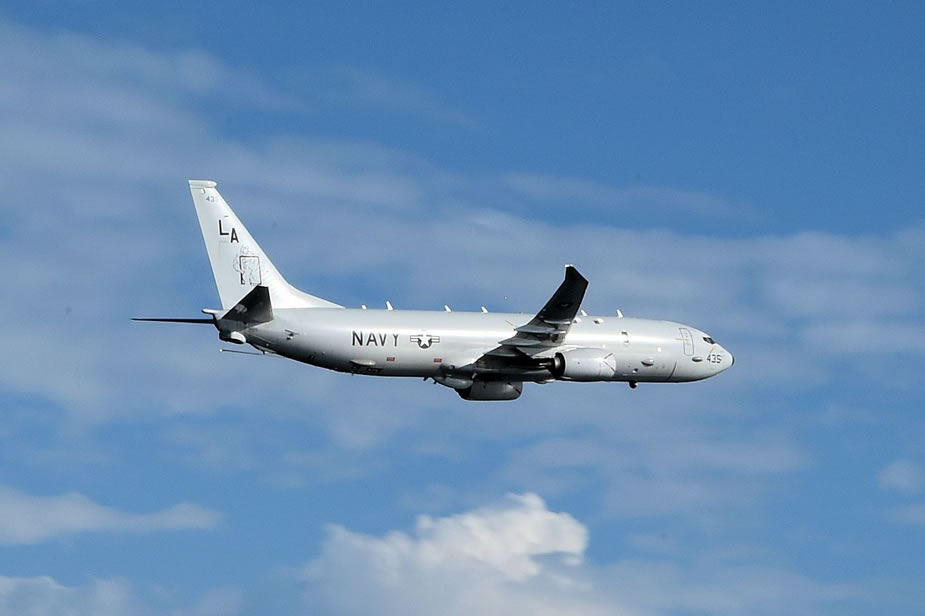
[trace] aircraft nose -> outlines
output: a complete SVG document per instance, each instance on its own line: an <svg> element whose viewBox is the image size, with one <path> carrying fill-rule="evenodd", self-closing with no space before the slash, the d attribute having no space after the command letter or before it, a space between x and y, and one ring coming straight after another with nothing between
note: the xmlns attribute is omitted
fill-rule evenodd
<svg viewBox="0 0 925 616"><path fill-rule="evenodd" d="M733 354L724 348L723 347L723 352L728 361L724 362L723 370L730 368L734 365L735 359Z"/></svg>

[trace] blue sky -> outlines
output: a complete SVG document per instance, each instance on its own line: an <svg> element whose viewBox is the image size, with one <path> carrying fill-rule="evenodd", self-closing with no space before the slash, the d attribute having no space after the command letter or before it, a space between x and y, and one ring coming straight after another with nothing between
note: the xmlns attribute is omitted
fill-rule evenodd
<svg viewBox="0 0 925 616"><path fill-rule="evenodd" d="M320 5L213 6L164 3L149 7L99 3L38 3L0 9L0 252L9 266L3 291L5 352L0 377L0 615L24 614L268 614L582 613L608 614L920 613L925 602L925 424L921 378L925 348L925 224L921 167L925 157L923 8L918 4L614 4ZM287 278L308 291L343 304L536 311L560 281L562 263L576 263L591 282L584 306L590 311L676 319L704 328L737 356L734 369L708 382L679 386L555 385L529 387L515 404L472 404L433 384L345 376L273 359L220 355L214 330L131 324L130 315L191 315L218 302L185 180L211 177Z"/></svg>

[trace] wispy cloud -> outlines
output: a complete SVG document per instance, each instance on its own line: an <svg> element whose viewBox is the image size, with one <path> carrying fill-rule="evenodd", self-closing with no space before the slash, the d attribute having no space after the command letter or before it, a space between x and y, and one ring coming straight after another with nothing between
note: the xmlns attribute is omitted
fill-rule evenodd
<svg viewBox="0 0 925 616"><path fill-rule="evenodd" d="M146 611L133 594L131 587L124 579L100 579L85 587L71 587L62 585L50 577L0 577L0 616L18 616L24 614L39 616L51 616L68 613L78 616L130 616L142 614Z"/></svg>
<svg viewBox="0 0 925 616"><path fill-rule="evenodd" d="M171 52L154 52L133 43L111 40L105 41L64 31L47 34L6 22L0 22L0 45L6 59L0 73L18 77L18 87L6 87L3 91L4 102L13 102L36 92L29 88L32 84L53 85L76 96L72 99L54 99L31 98L32 102L45 109L62 111L62 107L78 110L100 120L113 115L142 122L144 117L133 113L139 108L128 102L145 103L132 94L140 89L155 91L158 99L177 101L183 97L220 97L226 102L276 109L295 108L297 103L281 90L272 87L248 69L231 67L205 52L195 49ZM105 102L97 110L87 103ZM98 97L101 92L116 96L110 99ZM157 115L150 119L156 124L165 117Z"/></svg>
<svg viewBox="0 0 925 616"><path fill-rule="evenodd" d="M534 485L561 495L584 489L589 481L597 485L607 514L622 517L645 517L684 514L692 518L752 506L760 497L759 477L795 473L808 463L806 454L784 439L752 438L738 433L734 441L724 442L703 428L703 420L666 410L670 405L663 406L661 420L626 417L611 421L610 426L598 425L597 437L555 438L542 439L514 451L502 475L515 485ZM657 440L650 436L655 433L660 434Z"/></svg>
<svg viewBox="0 0 925 616"><path fill-rule="evenodd" d="M581 178L553 176L527 173L510 173L501 177L508 187L534 200L568 203L570 208L583 205L599 208L611 208L618 211L635 207L649 211L654 208L669 211L685 211L701 216L750 215L749 208L742 204L734 204L707 193L664 187L640 186L628 188L620 188Z"/></svg>
<svg viewBox="0 0 925 616"><path fill-rule="evenodd" d="M98 504L81 494L71 493L55 496L39 496L29 495L10 487L0 486L0 544L12 545L36 543L60 536L86 532L120 532L143 533L174 530L211 529L218 524L221 516L216 512L192 503L180 503L160 512L140 514L125 512Z"/></svg>
<svg viewBox="0 0 925 616"><path fill-rule="evenodd" d="M430 88L377 71L351 66L342 65L323 78L321 88L327 97L340 104L357 105L369 109L401 113L439 122L454 124L467 128L477 127L477 121L471 116L452 104L443 100Z"/></svg>
<svg viewBox="0 0 925 616"><path fill-rule="evenodd" d="M894 461L882 469L877 478L878 484L881 489L900 493L908 497L920 494L925 488L925 470L920 463L908 459L900 459ZM925 503L913 503L890 507L886 513L887 519L896 524L925 527Z"/></svg>
<svg viewBox="0 0 925 616"><path fill-rule="evenodd" d="M925 527L925 503L921 504L906 505L894 508L888 512L888 518L895 523Z"/></svg>
<svg viewBox="0 0 925 616"><path fill-rule="evenodd" d="M242 612L242 597L239 590L232 588L217 588L208 591L188 606L165 600L164 589L158 589L153 592L144 592L124 579L118 578L95 579L87 585L65 585L48 576L34 577L12 577L0 576L0 616L59 616L64 613L73 616L148 616L159 613L177 616L233 616Z"/></svg>
<svg viewBox="0 0 925 616"><path fill-rule="evenodd" d="M925 350L925 324L917 321L903 320L883 320L875 318L859 318L852 320L837 320L827 319L807 326L804 331L805 340L814 348L824 353L838 354L847 353L874 355L903 353L922 354Z"/></svg>
<svg viewBox="0 0 925 616"><path fill-rule="evenodd" d="M896 460L884 468L878 476L878 484L882 489L895 490L907 494L914 494L925 488L925 470L918 464L910 460Z"/></svg>

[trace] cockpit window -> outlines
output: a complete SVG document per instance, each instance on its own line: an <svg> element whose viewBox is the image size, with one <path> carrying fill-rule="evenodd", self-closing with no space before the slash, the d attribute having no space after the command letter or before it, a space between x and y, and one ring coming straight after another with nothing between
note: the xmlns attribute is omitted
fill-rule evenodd
<svg viewBox="0 0 925 616"><path fill-rule="evenodd" d="M706 342L710 344L716 344L712 337L706 336L704 336L703 339Z"/></svg>

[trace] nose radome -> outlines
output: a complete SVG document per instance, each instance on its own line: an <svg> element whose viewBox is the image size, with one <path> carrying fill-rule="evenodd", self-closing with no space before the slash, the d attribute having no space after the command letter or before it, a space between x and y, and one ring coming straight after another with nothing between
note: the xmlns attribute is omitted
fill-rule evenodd
<svg viewBox="0 0 925 616"><path fill-rule="evenodd" d="M723 368L726 369L730 368L734 365L735 359L733 354L724 348L723 349L724 353L728 358L728 365L727 365Z"/></svg>

